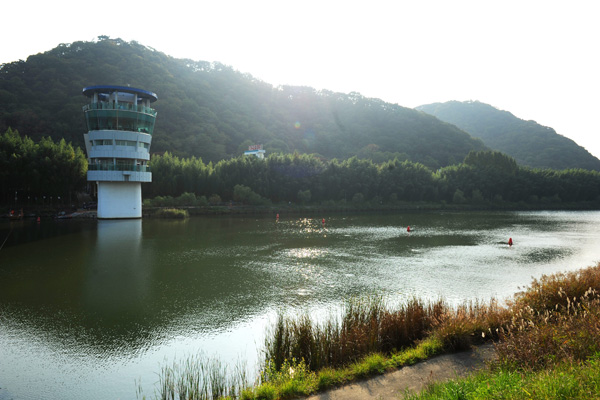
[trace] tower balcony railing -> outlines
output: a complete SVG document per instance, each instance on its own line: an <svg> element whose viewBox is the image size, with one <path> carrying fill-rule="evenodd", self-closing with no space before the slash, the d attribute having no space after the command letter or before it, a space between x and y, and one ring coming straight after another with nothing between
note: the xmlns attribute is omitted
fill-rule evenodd
<svg viewBox="0 0 600 400"><path fill-rule="evenodd" d="M128 131L148 134L152 135L156 116L156 111L149 107L127 103L98 102L89 104L83 107L88 132L98 130L111 130Z"/></svg>
<svg viewBox="0 0 600 400"><path fill-rule="evenodd" d="M103 164L88 164L88 171L121 171L144 172L151 172L150 166L146 165L125 165Z"/></svg>
<svg viewBox="0 0 600 400"><path fill-rule="evenodd" d="M130 103L102 102L98 102L92 103L83 106L83 111L86 112L92 110L117 110L132 111L151 115L156 117L157 112L153 108L141 105L138 105Z"/></svg>

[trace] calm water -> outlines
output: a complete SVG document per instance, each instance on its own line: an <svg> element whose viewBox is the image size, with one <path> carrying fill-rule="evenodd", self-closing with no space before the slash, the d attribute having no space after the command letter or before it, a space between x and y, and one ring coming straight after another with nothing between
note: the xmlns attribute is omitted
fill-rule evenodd
<svg viewBox="0 0 600 400"><path fill-rule="evenodd" d="M336 309L343 300L355 295L378 294L396 302L415 295L425 299L436 299L442 296L454 304L470 299L506 298L542 274L582 268L600 262L600 212L484 212L480 213L430 213L317 216L313 219L282 215L278 224L274 218L238 217L192 218L185 221L146 220L128 221L44 221L0 222L0 244L8 237L0 253L0 399L135 399L138 380L147 396L153 394L160 367L200 352L234 363L247 359L249 369L254 370L265 331L278 309L306 310L317 317ZM512 236L514 247L503 244ZM405 229L408 224L415 230L409 234ZM326 217L325 228L319 221Z"/></svg>

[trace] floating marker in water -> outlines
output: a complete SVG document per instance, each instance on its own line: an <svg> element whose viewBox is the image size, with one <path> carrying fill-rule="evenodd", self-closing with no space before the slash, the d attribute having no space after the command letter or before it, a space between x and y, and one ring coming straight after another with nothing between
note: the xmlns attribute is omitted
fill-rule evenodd
<svg viewBox="0 0 600 400"><path fill-rule="evenodd" d="M512 238L509 238L508 243L509 246L512 246L513 244Z"/></svg>
<svg viewBox="0 0 600 400"><path fill-rule="evenodd" d="M411 230L410 226L407 227L407 232L410 232Z"/></svg>

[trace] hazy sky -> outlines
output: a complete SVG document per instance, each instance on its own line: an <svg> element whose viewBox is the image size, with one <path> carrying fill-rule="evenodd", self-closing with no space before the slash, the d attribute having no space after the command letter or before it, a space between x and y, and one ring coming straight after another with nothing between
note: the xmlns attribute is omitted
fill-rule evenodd
<svg viewBox="0 0 600 400"><path fill-rule="evenodd" d="M62 43L93 40L100 35L136 41L177 58L220 62L274 85L301 85L341 92L356 92L407 107L452 100L477 100L511 112L519 118L536 121L574 140L600 158L599 96L600 88L600 4L596 1L513 0L493 1L480 0L340 1L314 0L290 1L237 0L189 1L118 0L106 1L45 1L5 1L2 6L2 34L0 38L0 63L25 59L30 55L47 51Z"/></svg>

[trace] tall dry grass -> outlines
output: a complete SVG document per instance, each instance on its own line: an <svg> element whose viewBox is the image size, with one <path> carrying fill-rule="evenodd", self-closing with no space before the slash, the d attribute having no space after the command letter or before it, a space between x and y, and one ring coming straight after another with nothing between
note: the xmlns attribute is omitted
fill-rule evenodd
<svg viewBox="0 0 600 400"><path fill-rule="evenodd" d="M488 302L472 301L453 308L442 300L430 303L414 298L399 306L390 307L380 298L355 299L347 303L340 317L333 316L318 325L306 314L296 317L279 314L275 327L265 342L265 361L277 370L289 359L303 360L311 371L347 365L373 353L391 354L395 351L412 346L431 335L439 339L446 351L459 351L486 340L495 340L501 362L522 364L532 368L537 368L555 360L582 359L600 349L600 265L576 271L545 276L533 280L531 286L518 293L503 307L495 298Z"/></svg>
<svg viewBox="0 0 600 400"><path fill-rule="evenodd" d="M584 361L600 352L600 264L574 272L549 275L533 281L532 286L517 294L510 307L512 315L510 323L499 331L499 341L496 346L500 364L509 367L527 370L537 370L555 366L565 362L579 362Z"/></svg>
<svg viewBox="0 0 600 400"><path fill-rule="evenodd" d="M491 299L489 303L484 303L480 301L470 301L451 309L448 309L434 322L432 334L442 341L445 351L456 351L465 350L474 344L477 344L487 340L494 340L498 339L500 330L507 325L511 318L511 313L509 309L500 305L496 299Z"/></svg>
<svg viewBox="0 0 600 400"><path fill-rule="evenodd" d="M591 288L600 292L600 262L597 265L575 271L542 276L540 279L533 279L531 285L515 295L514 300L508 305L513 309L517 310L529 307L538 312L555 309L557 304L563 308L567 306L568 299L578 298L579 299Z"/></svg>
<svg viewBox="0 0 600 400"><path fill-rule="evenodd" d="M288 359L304 360L308 368L313 371L331 367L336 368L356 361L372 353L392 354L394 352L414 345L433 333L438 336L449 350L457 350L481 340L482 332L496 332L496 328L507 322L510 318L508 312L501 309L496 301L488 303L472 302L456 308L451 307L442 300L430 303L414 298L396 307L390 307L380 298L364 298L348 301L340 317L331 316L323 323L314 323L307 314L297 317L287 316L280 312L273 330L267 337L265 345L265 360L276 369L280 369Z"/></svg>

